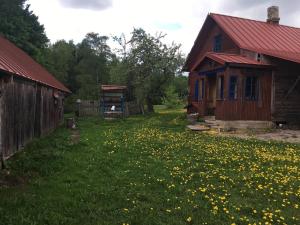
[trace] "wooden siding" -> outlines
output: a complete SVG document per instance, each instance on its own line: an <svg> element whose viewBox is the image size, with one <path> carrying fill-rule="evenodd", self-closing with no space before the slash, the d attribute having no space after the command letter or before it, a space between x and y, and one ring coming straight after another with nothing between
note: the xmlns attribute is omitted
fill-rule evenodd
<svg viewBox="0 0 300 225"><path fill-rule="evenodd" d="M9 157L24 147L32 139L48 133L59 125L63 120L63 106L62 93L57 91L56 95L61 96L57 98L54 97L54 89L40 85L36 83L6 75L0 74L0 81L1 99L0 104L1 113L0 115L2 123L0 125L1 130L0 134L1 144L0 149L4 157Z"/></svg>
<svg viewBox="0 0 300 225"><path fill-rule="evenodd" d="M225 72L219 72L216 77L216 83L219 76L224 75L224 100L217 99L216 102L215 115L217 120L250 120L271 121L271 103L272 73L271 71L255 69L235 68L227 68ZM209 92L208 77L196 75L195 74L191 77L190 82L191 82L190 87L192 89L194 85L195 79L201 79L201 77L205 77L205 96L204 100L199 100L198 102L192 101L192 105L194 106L194 110L198 112L200 116L204 116L209 114L208 100ZM258 77L260 85L259 96L257 100L246 100L244 96L244 90L245 86L244 82L247 75L253 75ZM229 82L230 76L237 76L238 81L237 100L230 100L228 96L229 94ZM189 99L193 99L192 94Z"/></svg>
<svg viewBox="0 0 300 225"><path fill-rule="evenodd" d="M219 52L228 53L234 53L239 54L240 50L225 32L215 23L213 23L213 25L211 29L207 34L205 41L201 43L201 49L199 46L197 55L193 58L195 59L193 63L194 64L200 60L207 52L211 52L213 51L214 43L214 37L218 35L222 35L222 44L221 51ZM191 65L191 69L192 68L198 65Z"/></svg>
<svg viewBox="0 0 300 225"><path fill-rule="evenodd" d="M250 120L271 121L271 93L272 75L271 71L258 70L256 69L229 68L225 73L224 88L224 92L225 100L217 100L216 111L215 110L216 119L223 120ZM245 99L245 92L244 94L245 86L245 80L246 76L253 76L253 75L258 77L259 81L259 95L257 100L249 100ZM228 98L229 92L229 82L230 76L237 76L238 80L238 91L236 100L231 100Z"/></svg>

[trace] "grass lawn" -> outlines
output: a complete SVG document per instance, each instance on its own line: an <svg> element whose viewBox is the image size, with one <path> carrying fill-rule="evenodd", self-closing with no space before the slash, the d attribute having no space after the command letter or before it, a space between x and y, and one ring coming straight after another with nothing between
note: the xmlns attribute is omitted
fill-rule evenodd
<svg viewBox="0 0 300 225"><path fill-rule="evenodd" d="M34 142L8 162L8 171L1 172L0 181L9 181L6 185L0 184L0 225L18 224L50 225L63 224L72 225L120 224L141 225L172 224L286 224L300 224L300 146L296 145L219 137L206 134L195 133L185 130L185 115L181 112L160 108L159 113L143 116L132 117L125 120L105 121L98 118L87 118L79 120L80 138L79 143L72 143L69 130L61 128L48 137Z"/></svg>

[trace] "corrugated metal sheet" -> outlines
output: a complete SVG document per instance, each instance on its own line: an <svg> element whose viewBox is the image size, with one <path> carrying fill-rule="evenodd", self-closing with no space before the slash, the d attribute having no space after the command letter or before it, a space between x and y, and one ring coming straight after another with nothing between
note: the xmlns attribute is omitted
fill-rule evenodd
<svg viewBox="0 0 300 225"><path fill-rule="evenodd" d="M23 51L10 42L4 38L0 36L0 70L34 81L57 89L66 92L70 93L70 90L67 88L52 75Z"/></svg>
<svg viewBox="0 0 300 225"><path fill-rule="evenodd" d="M206 58L208 58L217 62L223 65L225 65L225 63L240 64L258 66L270 66L272 65L260 62L250 59L244 56L235 54L223 53L207 52L195 65L192 69L193 70Z"/></svg>
<svg viewBox="0 0 300 225"><path fill-rule="evenodd" d="M223 53L218 53L210 52L206 54L206 58L207 57L220 63L220 64L231 63L242 64L253 65L264 66L268 66L269 64L259 62L255 60L250 59L240 55Z"/></svg>
<svg viewBox="0 0 300 225"><path fill-rule="evenodd" d="M210 14L209 16L214 19L217 24L225 31L240 48L257 52L276 57L295 62L300 63L300 28L296 28L282 25L271 24L266 22L247 19L217 14Z"/></svg>

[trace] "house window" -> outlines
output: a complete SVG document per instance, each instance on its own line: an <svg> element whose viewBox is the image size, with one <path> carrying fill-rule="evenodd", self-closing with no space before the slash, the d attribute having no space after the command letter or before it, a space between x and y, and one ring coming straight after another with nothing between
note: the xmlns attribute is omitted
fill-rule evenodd
<svg viewBox="0 0 300 225"><path fill-rule="evenodd" d="M238 85L237 81L238 81L236 76L231 76L229 82L229 99L232 100L236 100L237 98Z"/></svg>
<svg viewBox="0 0 300 225"><path fill-rule="evenodd" d="M213 51L216 52L221 52L222 42L222 36L220 35L218 35L214 37L214 46Z"/></svg>
<svg viewBox="0 0 300 225"><path fill-rule="evenodd" d="M199 91L200 95L199 98L200 96L199 100L203 100L205 95L205 80L203 78L200 80L199 87Z"/></svg>
<svg viewBox="0 0 300 225"><path fill-rule="evenodd" d="M223 100L224 98L224 76L220 76L219 78L218 76L218 99Z"/></svg>
<svg viewBox="0 0 300 225"><path fill-rule="evenodd" d="M198 101L199 97L199 80L197 80L195 81L194 96L194 101Z"/></svg>
<svg viewBox="0 0 300 225"><path fill-rule="evenodd" d="M258 99L259 91L259 85L258 78L255 76L248 76L247 78L246 76L245 87L245 98L249 100L256 100Z"/></svg>

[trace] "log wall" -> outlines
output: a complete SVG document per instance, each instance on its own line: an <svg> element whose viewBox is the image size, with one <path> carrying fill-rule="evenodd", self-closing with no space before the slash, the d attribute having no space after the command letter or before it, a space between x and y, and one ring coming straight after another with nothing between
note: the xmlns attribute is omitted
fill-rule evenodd
<svg viewBox="0 0 300 225"><path fill-rule="evenodd" d="M280 60L274 59L276 58L271 58L272 63L276 64L277 68L273 73L274 80L273 84L273 111L272 113L273 121L280 122L286 122L291 125L300 125L300 81L295 85L296 80L300 77L300 65L291 62ZM292 90L290 88L294 87ZM289 93L290 90L292 91Z"/></svg>

